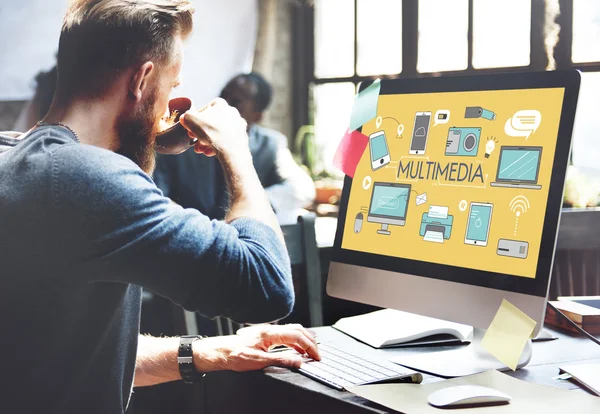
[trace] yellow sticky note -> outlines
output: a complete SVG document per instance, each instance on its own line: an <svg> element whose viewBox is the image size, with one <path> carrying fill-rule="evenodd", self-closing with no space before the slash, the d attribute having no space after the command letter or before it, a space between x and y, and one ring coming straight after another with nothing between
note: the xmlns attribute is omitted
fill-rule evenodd
<svg viewBox="0 0 600 414"><path fill-rule="evenodd" d="M481 346L500 361L513 370L516 370L522 352L536 325L536 322L505 299L503 299L502 303L497 313L482 340Z"/></svg>

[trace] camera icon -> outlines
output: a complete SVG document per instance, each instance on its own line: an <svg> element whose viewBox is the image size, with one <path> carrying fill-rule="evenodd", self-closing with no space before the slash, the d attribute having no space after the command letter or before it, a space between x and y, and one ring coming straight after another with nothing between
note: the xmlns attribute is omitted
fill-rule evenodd
<svg viewBox="0 0 600 414"><path fill-rule="evenodd" d="M449 127L446 146L445 155L450 156L470 156L474 157L477 156L480 141L481 131L481 127Z"/></svg>

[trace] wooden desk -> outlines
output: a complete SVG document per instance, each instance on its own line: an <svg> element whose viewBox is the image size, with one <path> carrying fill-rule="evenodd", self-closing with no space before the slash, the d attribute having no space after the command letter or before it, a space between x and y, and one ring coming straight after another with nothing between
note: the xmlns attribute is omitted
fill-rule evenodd
<svg viewBox="0 0 600 414"><path fill-rule="evenodd" d="M271 368L263 372L238 373L230 372L213 373L207 376L205 392L206 399L205 406L207 413L283 413L290 414L331 412L336 413L388 413L393 411L346 392L337 391L290 370L278 368ZM554 341L534 343L532 360L528 366L516 372L509 372L511 376L535 383L562 388L572 389L576 392L585 392L572 382L551 379L558 374L558 365L563 363L589 360L600 363L600 347L587 339L548 329L560 339ZM353 339L329 327L315 328L319 339L323 342L332 341L346 345L359 351L364 355L376 355L385 359L403 353L419 353L434 349L444 349L443 347L376 350ZM440 381L442 379L426 374L424 382Z"/></svg>

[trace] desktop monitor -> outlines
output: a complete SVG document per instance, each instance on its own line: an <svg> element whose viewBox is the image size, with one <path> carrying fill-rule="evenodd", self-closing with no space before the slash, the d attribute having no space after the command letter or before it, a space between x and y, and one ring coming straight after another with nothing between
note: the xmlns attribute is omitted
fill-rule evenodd
<svg viewBox="0 0 600 414"><path fill-rule="evenodd" d="M377 230L377 234L387 235L392 234L388 229L388 225L404 226L410 197L411 185L407 184L395 183L375 182L372 186L372 191L367 220L368 222L381 223L381 229Z"/></svg>
<svg viewBox="0 0 600 414"><path fill-rule="evenodd" d="M373 170L368 148L362 155L353 178L345 176L337 229L327 283L327 292L330 296L462 323L485 330L489 325L505 298L537 322L535 333L542 327L559 223L565 177L571 146L571 138L580 81L577 71L382 80L376 117L364 124L361 131L366 137L383 130L391 158L387 167ZM428 112L422 143L418 152L411 150L416 120ZM367 211L369 220L357 228L358 213ZM405 133L396 134L401 124Z"/></svg>

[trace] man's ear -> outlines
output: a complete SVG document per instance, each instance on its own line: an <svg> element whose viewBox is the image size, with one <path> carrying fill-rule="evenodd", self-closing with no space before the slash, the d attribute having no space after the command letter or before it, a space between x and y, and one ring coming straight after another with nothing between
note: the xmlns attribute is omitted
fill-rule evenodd
<svg viewBox="0 0 600 414"><path fill-rule="evenodd" d="M152 61L148 61L141 66L132 75L129 84L129 91L133 96L137 103L141 101L143 92L147 88L148 84L149 78L154 69L154 65Z"/></svg>

